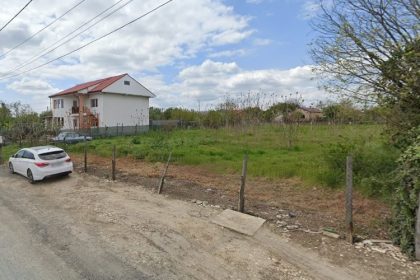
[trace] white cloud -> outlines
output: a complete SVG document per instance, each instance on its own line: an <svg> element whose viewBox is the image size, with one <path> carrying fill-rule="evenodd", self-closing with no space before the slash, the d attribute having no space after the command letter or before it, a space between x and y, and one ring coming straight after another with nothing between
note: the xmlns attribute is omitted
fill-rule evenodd
<svg viewBox="0 0 420 280"><path fill-rule="evenodd" d="M207 56L210 58L216 58L227 57L231 58L234 57L243 56L247 54L248 52L247 50L243 49L238 49L234 50L228 50L211 53Z"/></svg>
<svg viewBox="0 0 420 280"><path fill-rule="evenodd" d="M332 0L305 0L302 5L300 16L300 18L307 20L311 19L315 17L321 12L322 6L326 7L327 8L334 4L333 3Z"/></svg>
<svg viewBox="0 0 420 280"><path fill-rule="evenodd" d="M60 90L56 88L55 88L47 82L43 80L35 79L24 78L20 80L17 80L7 86L8 89L12 89L18 93L25 95L39 97L45 97L51 94L55 93Z"/></svg>
<svg viewBox="0 0 420 280"><path fill-rule="evenodd" d="M280 95L299 92L307 103L326 99L325 93L318 88L311 65L307 65L285 70L274 69L256 70L246 70L242 69L235 63L226 63L207 60L201 64L191 66L181 71L176 82L172 83L166 83L162 81L161 77L155 76L150 78L146 77L141 78L145 83L150 83L149 88L157 94L157 98L151 101L156 106L168 107L172 106L191 107L195 108L199 99L203 106L213 107L224 100L226 95L234 97L250 92L254 94L257 92L266 94L275 99L269 102L275 102L279 101ZM274 92L274 97L270 94Z"/></svg>
<svg viewBox="0 0 420 280"><path fill-rule="evenodd" d="M271 44L272 42L272 40L268 39L260 38L256 38L255 40L254 38L253 44L257 46L266 46Z"/></svg>
<svg viewBox="0 0 420 280"><path fill-rule="evenodd" d="M228 6L217 0L184 0L173 2L154 13L102 40L86 48L67 57L64 62L72 61L72 63L56 63L35 71L31 75L37 78L57 78L55 77L87 79L80 74L80 65L83 65L82 73L97 77L105 73L156 71L158 67L172 65L178 61L195 56L203 49L239 43L254 32L249 26L250 18L236 14L232 7ZM0 76L4 75L9 71L30 58L44 48L48 47L59 39L73 30L87 20L93 17L116 1L89 0L84 3L57 23L35 37L33 41L19 48L0 60ZM12 46L44 26L54 18L60 15L74 3L40 0L34 3L2 32L2 38L8 38L7 45L2 39L0 45L0 54L6 51ZM116 28L158 5L155 1L133 1L120 11L105 20L81 36L29 66L22 69L29 69L51 59L70 51L111 30ZM0 22L6 21L10 15L8 11L16 9L22 5L21 1L12 1L6 6L0 6Z"/></svg>
<svg viewBox="0 0 420 280"><path fill-rule="evenodd" d="M145 72L157 74L160 67L170 67L182 65L186 59L194 58L201 52L218 47L231 47L252 35L255 31L249 26L250 18L236 13L233 8L218 0L190 0L174 1L156 12L96 43L53 63L18 77L9 79L2 79L5 75L9 76L11 70L24 63L88 20L118 1L88 0L63 18L25 44L0 59L0 88L7 88L23 98L25 103L30 103L42 109L48 104L48 95L63 88L58 89L60 82L74 79L82 82L126 72L138 75ZM79 1L60 1L38 0L30 4L2 33L0 43L0 55L39 30L77 3ZM23 71L39 65L77 48L150 10L160 4L155 1L133 1L124 8L111 16L82 35L37 61L19 70ZM12 11L16 11L25 4L25 0L17 0L0 6L0 22L6 22L12 15ZM228 56L228 53L220 53L219 56ZM241 55L241 50L235 55ZM125 0L120 5L129 1Z"/></svg>
<svg viewBox="0 0 420 280"><path fill-rule="evenodd" d="M248 38L256 45L264 45L272 43L269 39L259 38L253 40L252 35L257 32L250 25L251 18L236 13L233 8L218 0L184 0L176 1L120 31L80 51L70 55L61 60L14 79L0 80L0 89L5 88L13 91L33 106L36 111L43 110L48 104L48 95L60 91L60 81L67 81L73 79L83 82L111 75L128 72L157 94L158 98L151 100L152 104L166 107L175 106L194 107L199 99L210 106L222 101L226 94L236 95L247 91L260 91L282 93L300 91L307 100L321 98L322 94L311 79L313 75L308 65L287 70L272 69L254 70L241 69L236 62L225 63L208 59L198 65L187 66L182 65L191 58L195 58L201 53L218 48L226 50L208 54L210 58L230 58L247 54L248 50L235 48L240 42ZM0 57L0 77L67 34L84 22L117 1L88 0L64 18L26 44L4 57ZM62 14L77 2L36 0L26 10L1 33L6 40L0 40L0 55ZM81 36L22 70L31 68L72 50L109 31L123 24L158 5L155 1L133 1L127 7L110 17ZM4 22L12 16L10 11L17 10L25 4L23 0L18 0L0 6L0 22ZM170 81L159 72L160 67L176 67L180 67L180 72L174 81ZM260 4L263 0L248 0L249 3Z"/></svg>
<svg viewBox="0 0 420 280"><path fill-rule="evenodd" d="M26 101L29 97L32 102L21 101L24 103L29 103L32 109L36 111L42 111L46 110L47 106L49 106L49 101L48 96L55 93L59 91L59 89L54 87L47 82L43 80L27 78L26 77L19 80L17 80L8 85L7 88L14 91L19 96L23 96Z"/></svg>

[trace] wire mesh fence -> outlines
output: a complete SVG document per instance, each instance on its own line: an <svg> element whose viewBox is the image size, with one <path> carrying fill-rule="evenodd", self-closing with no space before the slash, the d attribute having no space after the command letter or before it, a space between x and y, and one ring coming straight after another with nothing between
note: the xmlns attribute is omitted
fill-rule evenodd
<svg viewBox="0 0 420 280"><path fill-rule="evenodd" d="M149 125L144 125L126 126L123 124L115 126L95 127L84 129L63 129L59 132L75 132L83 135L87 135L96 138L102 138L118 136L131 136L141 134L149 131Z"/></svg>

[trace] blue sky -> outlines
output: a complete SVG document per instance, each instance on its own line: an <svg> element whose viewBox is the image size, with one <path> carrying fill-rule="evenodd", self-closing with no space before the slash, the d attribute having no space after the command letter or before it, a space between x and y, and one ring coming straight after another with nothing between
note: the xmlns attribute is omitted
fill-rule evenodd
<svg viewBox="0 0 420 280"><path fill-rule="evenodd" d="M304 17L305 11L303 7L304 1L295 0L281 1L263 1L259 4L248 3L245 1L226 1L231 5L241 14L252 16L251 25L256 29L255 35L246 42L247 46L251 48L257 39L271 41L265 45L255 47L253 52L248 56L240 59L240 64L245 68L253 69L258 68L290 68L310 63L311 59L308 55L307 45L310 41L312 34L309 24L309 20Z"/></svg>
<svg viewBox="0 0 420 280"><path fill-rule="evenodd" d="M153 106L194 108L199 100L209 107L216 106L228 95L235 96L245 92L275 92L278 96L297 91L309 102L325 99L325 95L318 88L311 71L312 63L308 51L308 44L314 35L308 22L318 10L314 0L251 0L242 1L224 0L176 0L155 13L117 33L61 60L31 72L9 79L1 79L7 75L9 70L26 61L41 50L50 46L63 36L116 1L87 0L70 14L39 34L26 44L0 59L0 98L7 102L19 101L30 104L36 111L43 111L49 104L48 95L82 82L127 72L159 96L151 102ZM78 0L52 4L46 0L35 0L25 11L0 34L0 55L62 14ZM109 18L70 42L22 69L29 69L61 55L121 25L157 5L155 1L144 1L134 0ZM0 23L5 22L26 1L18 0L9 6L0 8Z"/></svg>

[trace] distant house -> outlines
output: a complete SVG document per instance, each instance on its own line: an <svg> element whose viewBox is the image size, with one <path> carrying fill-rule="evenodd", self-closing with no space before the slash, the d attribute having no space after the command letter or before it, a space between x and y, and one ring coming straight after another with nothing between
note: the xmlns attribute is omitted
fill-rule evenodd
<svg viewBox="0 0 420 280"><path fill-rule="evenodd" d="M302 114L302 119L305 121L315 121L321 119L323 116L323 114L321 110L316 108L299 106L301 107L296 109L296 111Z"/></svg>
<svg viewBox="0 0 420 280"><path fill-rule="evenodd" d="M276 116L273 120L275 122L281 123L286 122L307 122L320 120L323 116L323 114L321 110L316 108L299 106L295 110L291 111L288 112L290 113L281 113Z"/></svg>
<svg viewBox="0 0 420 280"><path fill-rule="evenodd" d="M49 96L52 110L52 119L55 124L59 124L64 129L84 129L94 127L111 127L121 125L126 126L149 125L149 99L156 96L128 74L121 74L123 75L114 76L80 84L55 94Z"/></svg>

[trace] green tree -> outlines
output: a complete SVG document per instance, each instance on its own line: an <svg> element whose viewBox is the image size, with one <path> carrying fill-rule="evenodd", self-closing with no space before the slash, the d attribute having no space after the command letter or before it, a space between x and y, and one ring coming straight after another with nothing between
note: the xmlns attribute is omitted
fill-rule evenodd
<svg viewBox="0 0 420 280"><path fill-rule="evenodd" d="M4 128L8 127L12 119L12 116L11 111L6 103L2 102L0 102L0 128Z"/></svg>
<svg viewBox="0 0 420 280"><path fill-rule="evenodd" d="M149 118L152 120L162 120L163 118L163 110L161 108L151 107L149 109Z"/></svg>

